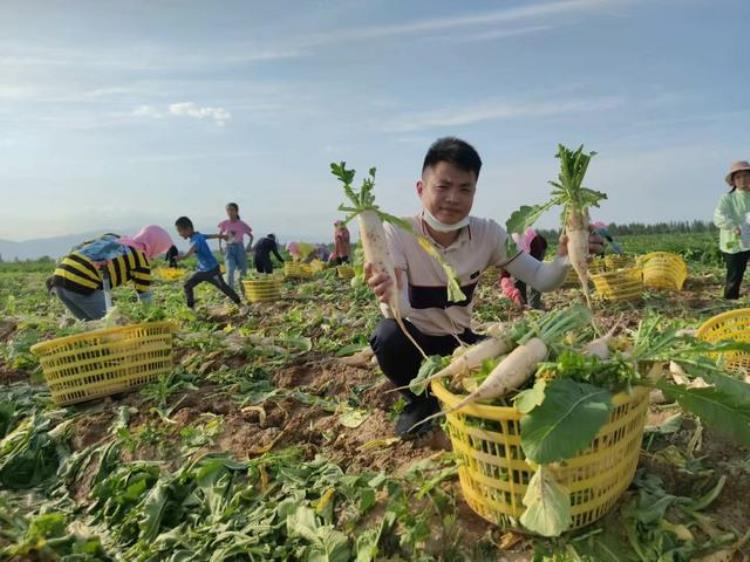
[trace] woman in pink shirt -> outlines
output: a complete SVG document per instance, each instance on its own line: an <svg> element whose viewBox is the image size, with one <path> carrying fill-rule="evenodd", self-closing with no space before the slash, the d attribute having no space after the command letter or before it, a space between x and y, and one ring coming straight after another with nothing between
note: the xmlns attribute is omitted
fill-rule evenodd
<svg viewBox="0 0 750 562"><path fill-rule="evenodd" d="M249 225L240 219L238 205L234 202L226 204L226 210L228 219L221 221L218 225L219 233L228 236L225 258L225 262L227 267L227 283L230 287L234 287L234 277L235 271L239 270L239 279L241 280L247 273L248 264L246 247L243 242L245 234L250 238L247 247L248 251L252 245L253 239L252 229ZM220 239L220 249L222 249L222 244Z"/></svg>
<svg viewBox="0 0 750 562"><path fill-rule="evenodd" d="M334 224L335 228L334 237L334 253L332 257L335 261L336 265L341 265L342 263L349 262L351 249L350 238L350 232L342 221L336 221Z"/></svg>

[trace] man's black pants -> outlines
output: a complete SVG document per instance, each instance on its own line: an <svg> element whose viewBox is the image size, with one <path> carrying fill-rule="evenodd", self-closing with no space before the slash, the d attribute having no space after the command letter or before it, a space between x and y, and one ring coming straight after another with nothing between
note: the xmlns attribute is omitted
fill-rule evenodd
<svg viewBox="0 0 750 562"><path fill-rule="evenodd" d="M383 319L379 324L370 340L371 347L385 376L393 382L398 387L408 385L412 379L417 376L423 358L412 342L408 340L394 319ZM452 354L459 344L453 336L435 336L424 334L408 321L403 321L407 329L427 355L439 355L444 356ZM468 329L458 337L467 344L473 344L482 338ZM417 396L407 389L402 392L409 401L417 401L426 399L425 395Z"/></svg>
<svg viewBox="0 0 750 562"><path fill-rule="evenodd" d="M273 271L273 265L270 256L261 256L255 255L254 262L255 266L258 273L262 273L271 274Z"/></svg>

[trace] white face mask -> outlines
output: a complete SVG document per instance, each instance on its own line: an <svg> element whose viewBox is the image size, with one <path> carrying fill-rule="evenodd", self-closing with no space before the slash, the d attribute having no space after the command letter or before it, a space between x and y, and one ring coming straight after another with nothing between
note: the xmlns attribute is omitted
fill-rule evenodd
<svg viewBox="0 0 750 562"><path fill-rule="evenodd" d="M425 208L422 215L423 220L434 230L443 233L454 232L470 224L470 217L468 216L456 223L452 224L447 224L440 221L428 210Z"/></svg>

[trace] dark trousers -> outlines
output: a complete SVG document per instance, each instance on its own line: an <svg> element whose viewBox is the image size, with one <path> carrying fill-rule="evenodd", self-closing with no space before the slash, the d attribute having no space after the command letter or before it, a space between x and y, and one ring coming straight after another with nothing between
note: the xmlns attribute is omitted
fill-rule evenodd
<svg viewBox="0 0 750 562"><path fill-rule="evenodd" d="M341 265L349 262L349 258L348 256L345 256L341 257L336 257L335 260L336 265Z"/></svg>
<svg viewBox="0 0 750 562"><path fill-rule="evenodd" d="M215 286L234 302L240 305L241 299L237 294L224 280L221 274L219 266L209 271L199 271L195 273L185 282L184 287L188 307L193 308L195 303L194 298L194 289L199 283L207 282Z"/></svg>
<svg viewBox="0 0 750 562"><path fill-rule="evenodd" d="M259 256L257 254L254 258L254 262L256 269L257 273L262 273L271 274L273 271L273 265L270 256Z"/></svg>
<svg viewBox="0 0 750 562"><path fill-rule="evenodd" d="M417 376L422 360L422 356L412 343L406 338L394 319L383 319L376 328L375 332L370 339L370 345L385 376L398 387L408 385L412 379ZM408 321L403 321L407 329L427 355L451 355L458 345L457 340L452 336L433 336L424 334ZM482 338L467 329L459 338L467 344L473 344ZM417 396L408 390L401 391L410 402L427 399L425 395Z"/></svg>
<svg viewBox="0 0 750 562"><path fill-rule="evenodd" d="M727 269L726 279L724 293L724 298L729 299L738 299L740 295L740 287L750 255L750 251L745 251L732 254L728 253L723 253Z"/></svg>

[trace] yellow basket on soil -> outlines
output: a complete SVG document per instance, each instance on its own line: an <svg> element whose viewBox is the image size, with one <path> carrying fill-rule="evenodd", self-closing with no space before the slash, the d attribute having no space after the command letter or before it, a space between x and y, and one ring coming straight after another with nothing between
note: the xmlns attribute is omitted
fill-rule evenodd
<svg viewBox="0 0 750 562"><path fill-rule="evenodd" d="M93 331L39 343L31 347L31 352L38 357L53 400L57 405L69 405L132 390L170 372L173 364L172 357L173 334L177 326L171 322L150 322Z"/></svg>
<svg viewBox="0 0 750 562"><path fill-rule="evenodd" d="M447 416L447 427L454 453L463 461L458 472L464 498L473 510L488 521L502 527L513 526L525 510L522 500L535 469L525 461L520 440L520 413L514 408L474 404ZM612 508L631 482L638 464L648 405L648 390L638 386L631 395L621 393L613 396L613 408L608 421L591 443L589 447L573 458L554 466L553 470L556 480L570 491L572 523L571 530L591 524L606 514ZM449 392L440 382L434 382L431 388L445 409L455 406L463 397ZM486 429L467 423L467 418L484 422Z"/></svg>
<svg viewBox="0 0 750 562"><path fill-rule="evenodd" d="M734 310L717 315L707 320L699 329L696 335L699 339L713 343L726 340L730 340L739 342L750 343L750 308ZM723 365L729 370L746 376L750 375L750 355L742 352L727 352L720 355Z"/></svg>
<svg viewBox="0 0 750 562"><path fill-rule="evenodd" d="M325 270L326 266L324 262L320 260L316 259L309 263L310 272L314 274L319 273Z"/></svg>
<svg viewBox="0 0 750 562"><path fill-rule="evenodd" d="M279 300L281 297L281 288L282 284L281 279L275 276L269 275L264 278L250 279L243 281L245 296L249 302L253 303L262 302L270 302Z"/></svg>
<svg viewBox="0 0 750 562"><path fill-rule="evenodd" d="M169 282L178 281L182 279L186 274L187 270L183 268L173 268L167 267L165 268L159 268L155 269L154 273L157 278L163 281Z"/></svg>
<svg viewBox="0 0 750 562"><path fill-rule="evenodd" d="M339 278L347 280L353 278L355 274L353 267L346 265L337 266L337 274Z"/></svg>
<svg viewBox="0 0 750 562"><path fill-rule="evenodd" d="M676 254L665 252L653 252L641 257L639 261L643 271L643 278L644 286L651 288L664 289L680 291L687 277L687 266L682 257Z"/></svg>
<svg viewBox="0 0 750 562"><path fill-rule="evenodd" d="M592 274L590 279L593 281L597 295L605 300L612 301L630 301L639 299L643 292L643 282L641 269L637 267L632 267L608 272Z"/></svg>
<svg viewBox="0 0 750 562"><path fill-rule="evenodd" d="M603 273L609 270L604 258L594 258L588 262L588 270L590 274L599 273ZM572 267L569 269L573 269Z"/></svg>
<svg viewBox="0 0 750 562"><path fill-rule="evenodd" d="M632 267L635 266L635 260L633 256L612 254L604 256L604 263L606 270L613 270Z"/></svg>
<svg viewBox="0 0 750 562"><path fill-rule="evenodd" d="M312 270L308 265L297 262L284 262L284 273L285 277L290 278L296 278L300 279L312 277Z"/></svg>

